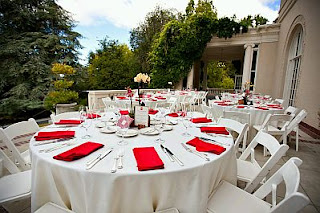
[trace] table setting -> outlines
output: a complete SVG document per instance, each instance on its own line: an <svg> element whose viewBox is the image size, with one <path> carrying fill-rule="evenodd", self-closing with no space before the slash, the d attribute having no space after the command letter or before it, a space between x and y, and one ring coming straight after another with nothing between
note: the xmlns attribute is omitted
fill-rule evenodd
<svg viewBox="0 0 320 213"><path fill-rule="evenodd" d="M36 209L47 201L56 202L77 212L150 212L175 205L186 212L205 211L206 204L198 195L199 191L208 197L222 179L227 180L235 184L236 176L236 164L232 137L219 136L219 131L215 136L205 132L195 125L206 121L203 113L193 112L177 112L178 117L171 117L165 109L155 109L159 112L149 114L151 123L150 127L138 129L137 127L129 128L122 132L119 126L119 120L123 125L122 117L129 116L113 112L100 113L100 116L86 118L76 126L56 129L49 126L38 132L30 142L30 151L33 159L32 164L34 169L33 188L32 209ZM177 197L173 200L164 195L171 189L173 195ZM196 201L196 205L185 205L187 199ZM50 186L46 192L40 189L42 184ZM38 145L44 137L49 140L46 144ZM105 202L95 203L98 197ZM193 185L189 186L192 181Z"/></svg>

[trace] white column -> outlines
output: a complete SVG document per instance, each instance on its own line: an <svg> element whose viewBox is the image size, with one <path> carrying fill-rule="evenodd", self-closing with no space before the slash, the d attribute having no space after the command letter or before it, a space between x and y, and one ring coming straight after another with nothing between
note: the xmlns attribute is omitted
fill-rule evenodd
<svg viewBox="0 0 320 213"><path fill-rule="evenodd" d="M244 84L249 81L250 81L251 67L252 66L253 50L254 44L246 44L244 45L245 53L243 69L242 82L242 87L240 88L244 89Z"/></svg>
<svg viewBox="0 0 320 213"><path fill-rule="evenodd" d="M194 65L193 65L189 73L188 72L187 81L187 88L192 89L193 89L194 84L193 86L194 76Z"/></svg>
<svg viewBox="0 0 320 213"><path fill-rule="evenodd" d="M207 89L207 68L208 62L206 61L204 62L203 73L203 82L202 80L203 84L202 86L204 91L205 90Z"/></svg>

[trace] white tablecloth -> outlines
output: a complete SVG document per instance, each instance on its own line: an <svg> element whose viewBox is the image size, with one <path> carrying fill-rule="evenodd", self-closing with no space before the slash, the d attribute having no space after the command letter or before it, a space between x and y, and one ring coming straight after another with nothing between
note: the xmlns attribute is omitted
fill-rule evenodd
<svg viewBox="0 0 320 213"><path fill-rule="evenodd" d="M68 147L49 153L39 153L39 149L52 147L53 144L34 146L34 139L30 143L30 149L32 156L32 212L49 201L73 210L78 213L98 213L102 212L115 213L146 213L174 207L178 208L180 212L187 213L206 212L207 199L221 180L226 180L236 185L236 162L232 138L219 137L215 139L230 144L225 152L220 155L208 153L210 161L205 161L201 158L184 150L180 143L186 142L194 137L187 138L180 135L184 130L182 124L174 125L174 130L169 132L163 132L162 137L165 141L164 145L177 155L180 160L184 162L185 166L180 166L175 162L171 162L154 141L158 137L140 135L126 139L129 144L125 146L124 168L116 173L109 173L120 146L116 143L121 139L114 134L103 134L92 125L89 131L93 136L90 140L76 139L77 145L89 141L101 143L106 146L81 159L71 162L54 160L53 156L72 148ZM165 165L165 169L145 171L138 171L132 149L136 147L147 147L154 146ZM85 169L85 163L111 147L115 148L113 152L106 157L90 170ZM86 133L83 128L75 127L77 139ZM199 128L191 127L187 131L193 135L200 133ZM47 131L62 130L56 128L47 128L41 131Z"/></svg>

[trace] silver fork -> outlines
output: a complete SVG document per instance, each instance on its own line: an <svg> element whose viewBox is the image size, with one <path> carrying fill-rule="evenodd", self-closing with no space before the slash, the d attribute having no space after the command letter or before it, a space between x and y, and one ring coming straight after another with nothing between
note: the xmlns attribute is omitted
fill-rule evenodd
<svg viewBox="0 0 320 213"><path fill-rule="evenodd" d="M122 149L120 149L119 153L118 151L118 156L119 160L118 163L118 167L116 168L121 169L123 168L123 162L124 150Z"/></svg>
<svg viewBox="0 0 320 213"><path fill-rule="evenodd" d="M119 158L118 157L117 155L115 158L114 156L114 163L112 169L111 168L111 173L115 173L117 170L117 163Z"/></svg>

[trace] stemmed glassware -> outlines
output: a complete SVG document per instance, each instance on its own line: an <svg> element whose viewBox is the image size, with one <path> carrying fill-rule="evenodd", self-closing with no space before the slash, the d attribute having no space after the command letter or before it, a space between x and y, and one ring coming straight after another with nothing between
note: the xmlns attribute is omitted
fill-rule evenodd
<svg viewBox="0 0 320 213"><path fill-rule="evenodd" d="M160 118L160 121L156 123L154 128L159 132L159 136L158 137L155 141L155 142L160 144L164 143L164 141L161 137L161 133L163 132L163 128L165 123L165 117L161 117L163 118Z"/></svg>
<svg viewBox="0 0 320 213"><path fill-rule="evenodd" d="M128 143L125 139L124 141L124 136L126 135L129 128L130 127L127 127L121 126L119 130L120 133L122 137L120 141L118 141L118 145L123 146L123 145L127 145Z"/></svg>
<svg viewBox="0 0 320 213"><path fill-rule="evenodd" d="M88 130L92 123L90 119L88 119L87 114L88 114L84 108L82 110L81 108L80 115L80 119L84 121L85 122L83 122L81 127L84 127L85 129L86 134L83 137L82 135L82 139L86 139L91 138L91 136L88 132Z"/></svg>

